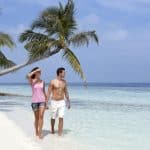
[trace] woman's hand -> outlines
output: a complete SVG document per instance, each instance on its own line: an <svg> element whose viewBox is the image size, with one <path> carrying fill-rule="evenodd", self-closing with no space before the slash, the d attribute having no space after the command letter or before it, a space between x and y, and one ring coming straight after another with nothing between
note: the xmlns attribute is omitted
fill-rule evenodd
<svg viewBox="0 0 150 150"><path fill-rule="evenodd" d="M45 104L45 109L49 109L48 102L47 100Z"/></svg>

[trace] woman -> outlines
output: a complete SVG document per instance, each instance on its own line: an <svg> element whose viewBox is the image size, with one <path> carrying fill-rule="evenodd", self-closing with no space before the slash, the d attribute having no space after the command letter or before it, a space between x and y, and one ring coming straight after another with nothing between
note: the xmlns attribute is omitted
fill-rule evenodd
<svg viewBox="0 0 150 150"><path fill-rule="evenodd" d="M42 134L43 120L44 113L46 106L47 100L45 90L45 85L44 80L43 82L40 78L41 74L41 71L39 67L35 67L35 68L31 70L31 71L27 76L27 77L32 88L32 104L31 104L33 112L34 112L35 120L35 130L36 136L38 136L41 140L43 136Z"/></svg>

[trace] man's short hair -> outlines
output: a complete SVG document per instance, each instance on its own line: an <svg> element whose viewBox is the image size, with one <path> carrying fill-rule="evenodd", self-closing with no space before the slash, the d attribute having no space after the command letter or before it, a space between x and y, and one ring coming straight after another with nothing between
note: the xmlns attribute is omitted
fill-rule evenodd
<svg viewBox="0 0 150 150"><path fill-rule="evenodd" d="M59 68L58 68L56 72L57 76L59 76L59 74L63 72L64 70L65 72L65 68L61 67Z"/></svg>

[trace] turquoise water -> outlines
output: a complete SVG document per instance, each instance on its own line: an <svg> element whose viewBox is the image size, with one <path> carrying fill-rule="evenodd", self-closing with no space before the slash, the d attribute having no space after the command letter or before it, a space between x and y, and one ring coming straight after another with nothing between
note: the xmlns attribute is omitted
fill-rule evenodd
<svg viewBox="0 0 150 150"><path fill-rule="evenodd" d="M75 85L77 86L70 86L69 90L72 103L72 109L66 111L65 121L64 130L65 128L64 136L70 138L78 143L84 145L85 150L150 150L150 141L149 143L150 136L150 87L127 87L123 86L119 87L99 86L90 86L87 88ZM0 85L0 92L3 92L21 94L28 97L0 97L0 111L7 113L7 115L23 128L24 131L30 136L33 132L33 128L31 122L33 119L32 113L30 105L31 97L31 88L27 85ZM50 112L46 111L45 115L44 132L47 133L50 127ZM83 149L77 145L76 148L78 150Z"/></svg>

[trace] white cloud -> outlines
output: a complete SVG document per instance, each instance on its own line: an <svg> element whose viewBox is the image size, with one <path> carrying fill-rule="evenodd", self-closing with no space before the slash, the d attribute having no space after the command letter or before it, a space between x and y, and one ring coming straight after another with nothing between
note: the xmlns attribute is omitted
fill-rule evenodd
<svg viewBox="0 0 150 150"><path fill-rule="evenodd" d="M35 4L33 5L37 4L41 6L45 6L44 7L53 5L58 4L59 1L53 0L15 0L22 3L26 3Z"/></svg>
<svg viewBox="0 0 150 150"><path fill-rule="evenodd" d="M120 27L114 23L112 23L108 25L107 25L103 22L104 21L99 18L101 17L95 14L90 14L84 17L79 19L79 29L84 31L85 30L96 30L97 34L100 36L103 42L116 42L125 40L129 35L127 30Z"/></svg>
<svg viewBox="0 0 150 150"><path fill-rule="evenodd" d="M11 38L12 36L15 41L16 43L18 40L18 38L21 33L27 29L29 28L25 25L23 24L19 24L14 27L6 26L0 26L1 31L6 33L10 35L11 35Z"/></svg>
<svg viewBox="0 0 150 150"><path fill-rule="evenodd" d="M11 27L7 29L7 32L11 33L9 34L17 35L21 33L26 29L28 28L26 26L22 24L19 24L15 27Z"/></svg>
<svg viewBox="0 0 150 150"><path fill-rule="evenodd" d="M124 29L119 29L117 30L113 30L104 32L103 37L103 41L114 41L112 42L118 41L116 42L126 40L128 36L128 31Z"/></svg>
<svg viewBox="0 0 150 150"><path fill-rule="evenodd" d="M89 23L95 24L99 24L100 22L100 17L95 14L91 14L87 16L86 16L83 21L88 24Z"/></svg>
<svg viewBox="0 0 150 150"><path fill-rule="evenodd" d="M150 6L150 0L96 0L97 3L102 6L116 9L127 11L136 11L140 13L145 12L150 12L149 8L147 7Z"/></svg>
<svg viewBox="0 0 150 150"><path fill-rule="evenodd" d="M86 16L81 18L78 20L79 24L79 29L82 30L87 30L91 29L96 28L100 25L100 17L98 15L94 14L90 14Z"/></svg>

